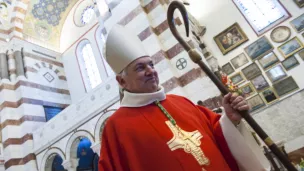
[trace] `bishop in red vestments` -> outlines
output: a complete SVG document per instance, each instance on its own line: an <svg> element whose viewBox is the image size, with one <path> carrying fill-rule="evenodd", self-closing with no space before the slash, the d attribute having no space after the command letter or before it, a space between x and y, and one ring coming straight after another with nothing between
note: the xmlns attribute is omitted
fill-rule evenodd
<svg viewBox="0 0 304 171"><path fill-rule="evenodd" d="M256 155L246 148L246 144L238 140L240 135L229 132L237 130L236 127L240 122L241 118L236 110L248 110L249 108L243 97L235 95L229 94L224 97L223 106L225 110L226 114L223 116L216 114L206 108L194 105L191 101L184 97L173 95L166 95L163 88L159 86L159 81L157 72L154 67L152 60L144 50L139 39L130 32L121 26L115 25L109 34L106 43L106 57L107 61L117 75L116 78L121 87L124 89L124 96L121 102L121 106L107 121L102 135L100 160L99 161L99 171L237 171L241 170L252 171L259 171L266 170L264 166L258 160ZM245 164L240 161L243 158L250 161ZM232 145L237 143L240 149Z"/></svg>

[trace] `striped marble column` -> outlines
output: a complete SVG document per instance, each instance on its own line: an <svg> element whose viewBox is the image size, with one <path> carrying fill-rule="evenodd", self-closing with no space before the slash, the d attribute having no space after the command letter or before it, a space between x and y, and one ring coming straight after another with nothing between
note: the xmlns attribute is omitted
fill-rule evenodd
<svg viewBox="0 0 304 171"><path fill-rule="evenodd" d="M8 70L8 64L6 52L7 51L6 48L2 47L0 50L0 75L1 79L7 79L7 80L9 79Z"/></svg>

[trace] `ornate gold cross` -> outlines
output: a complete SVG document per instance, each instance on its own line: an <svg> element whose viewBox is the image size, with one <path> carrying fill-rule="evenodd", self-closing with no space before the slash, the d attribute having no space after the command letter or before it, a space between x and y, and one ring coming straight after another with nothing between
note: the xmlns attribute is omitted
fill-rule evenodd
<svg viewBox="0 0 304 171"><path fill-rule="evenodd" d="M165 122L173 134L173 138L168 142L167 143L172 152L173 151L179 149L184 149L185 152L188 153L192 154L193 156L201 166L205 165L205 166L210 164L209 160L205 155L200 147L201 143L200 139L203 137L199 131L197 130L192 132L188 132L183 130L179 127L178 126L174 126L170 121Z"/></svg>

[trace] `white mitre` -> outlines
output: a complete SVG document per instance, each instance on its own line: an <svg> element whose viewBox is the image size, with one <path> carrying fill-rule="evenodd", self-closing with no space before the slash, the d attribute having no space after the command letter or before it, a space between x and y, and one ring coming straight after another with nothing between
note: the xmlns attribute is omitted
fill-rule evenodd
<svg viewBox="0 0 304 171"><path fill-rule="evenodd" d="M107 38L105 47L106 49L106 60L116 74L118 74L122 72L127 66L135 60L141 57L148 56L149 56L147 52L145 51L142 43L138 36L134 34L134 33L120 25L115 25L110 31Z"/></svg>

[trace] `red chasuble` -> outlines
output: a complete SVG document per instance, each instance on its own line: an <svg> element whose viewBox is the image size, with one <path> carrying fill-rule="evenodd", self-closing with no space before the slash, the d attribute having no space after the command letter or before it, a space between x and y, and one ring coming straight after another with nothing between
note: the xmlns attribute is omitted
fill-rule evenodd
<svg viewBox="0 0 304 171"><path fill-rule="evenodd" d="M205 156L211 162L207 165L201 165L195 157L183 143L173 129L171 123L158 106L153 103L142 107L121 107L109 118L103 131L101 153L99 164L99 171L205 171L239 171L238 166L229 149L222 132L219 121L220 115L214 113L206 108L197 106L187 99L176 95L167 95L165 100L161 101L161 105L168 111L175 120L177 124L183 131L190 132L195 132L194 136L201 142L199 146Z"/></svg>

